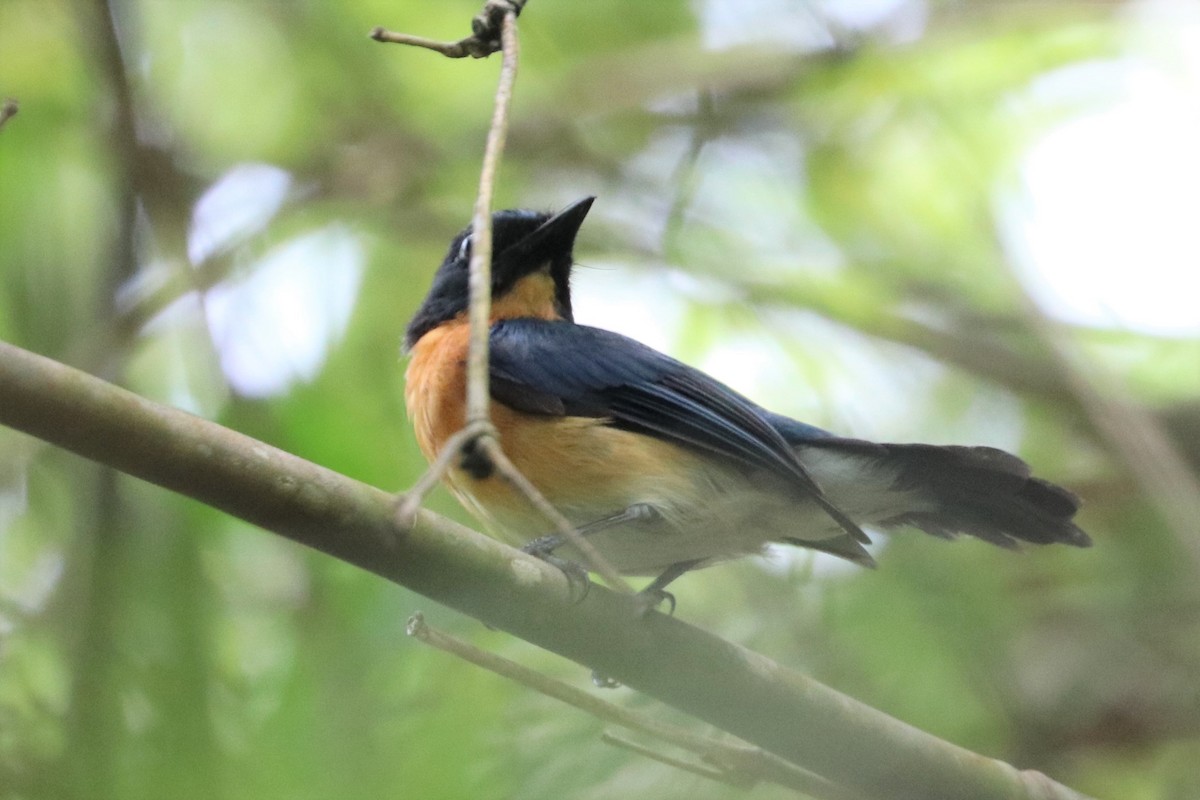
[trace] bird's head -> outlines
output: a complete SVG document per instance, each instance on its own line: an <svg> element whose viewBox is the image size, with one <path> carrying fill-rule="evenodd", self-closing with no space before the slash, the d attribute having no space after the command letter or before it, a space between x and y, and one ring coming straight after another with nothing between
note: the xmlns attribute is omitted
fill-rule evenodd
<svg viewBox="0 0 1200 800"><path fill-rule="evenodd" d="M492 318L529 317L572 320L572 314L569 284L574 240L595 198L588 196L556 214L519 209L494 212L492 219ZM466 313L469 299L469 267L472 251L473 229L469 226L454 237L425 299L407 328L404 346L409 350L427 332Z"/></svg>

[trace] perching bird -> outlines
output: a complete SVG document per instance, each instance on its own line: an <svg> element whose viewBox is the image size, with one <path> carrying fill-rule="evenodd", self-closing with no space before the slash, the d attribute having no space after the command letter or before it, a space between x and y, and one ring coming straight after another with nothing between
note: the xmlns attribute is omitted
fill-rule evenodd
<svg viewBox="0 0 1200 800"><path fill-rule="evenodd" d="M1033 476L1024 461L997 448L876 443L842 437L768 411L704 373L623 335L573 322L570 287L574 239L594 199L589 196L555 215L522 209L494 214L490 346L491 416L506 455L622 574L657 576L646 591L657 592L684 572L734 557L761 552L768 543L785 543L835 554L864 565L873 565L863 527L885 529L910 526L947 539L966 533L1008 549L1022 542L1090 546L1090 538L1071 521L1080 504L1071 492ZM427 296L408 327L405 344L412 357L407 372L406 401L420 448L430 460L464 423L468 280L472 235L469 227L455 236ZM501 476L455 466L445 477L454 494L510 543L529 546L540 555L578 556L569 545L546 533L547 520Z"/></svg>

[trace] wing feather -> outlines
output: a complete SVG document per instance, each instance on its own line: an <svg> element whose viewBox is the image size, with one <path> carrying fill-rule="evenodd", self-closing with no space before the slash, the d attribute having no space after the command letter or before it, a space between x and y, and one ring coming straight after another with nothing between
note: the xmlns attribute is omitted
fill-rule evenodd
<svg viewBox="0 0 1200 800"><path fill-rule="evenodd" d="M494 323L490 337L491 393L496 400L526 413L606 418L615 426L651 435L778 475L807 493L856 540L869 541L859 527L828 501L801 463L766 411L710 376L620 334L567 322L532 319L509 319Z"/></svg>

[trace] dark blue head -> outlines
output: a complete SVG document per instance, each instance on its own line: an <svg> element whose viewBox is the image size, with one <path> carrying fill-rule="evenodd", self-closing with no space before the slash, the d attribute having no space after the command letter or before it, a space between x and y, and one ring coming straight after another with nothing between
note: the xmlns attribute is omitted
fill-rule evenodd
<svg viewBox="0 0 1200 800"><path fill-rule="evenodd" d="M569 282L574 241L595 197L586 197L556 214L517 209L494 212L492 219L492 285L493 317L548 316L572 320ZM454 237L424 301L407 328L404 346L409 350L425 333L466 313L469 297L468 283L473 230L469 226Z"/></svg>

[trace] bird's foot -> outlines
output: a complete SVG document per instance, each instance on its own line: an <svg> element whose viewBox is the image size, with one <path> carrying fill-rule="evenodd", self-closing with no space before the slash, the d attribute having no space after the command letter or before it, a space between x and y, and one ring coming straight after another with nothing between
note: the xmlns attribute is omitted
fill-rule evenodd
<svg viewBox="0 0 1200 800"><path fill-rule="evenodd" d="M563 544L562 538L556 535L548 535L533 540L521 547L521 551L559 569L564 574L568 581L570 595L576 604L583 601L590 589L591 583L587 570L576 562L556 556L553 551Z"/></svg>
<svg viewBox="0 0 1200 800"><path fill-rule="evenodd" d="M668 607L666 612L667 616L673 616L676 608L676 599L673 593L649 585L635 595L638 606L637 616L643 617L653 610L657 609L665 603Z"/></svg>

